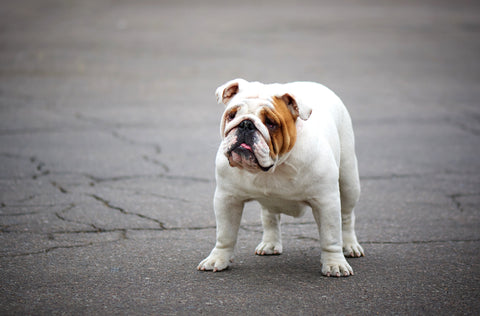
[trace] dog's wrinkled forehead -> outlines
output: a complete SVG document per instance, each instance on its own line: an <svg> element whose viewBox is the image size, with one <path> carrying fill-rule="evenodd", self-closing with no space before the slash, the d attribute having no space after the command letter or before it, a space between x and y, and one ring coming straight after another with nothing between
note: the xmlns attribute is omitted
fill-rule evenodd
<svg viewBox="0 0 480 316"><path fill-rule="evenodd" d="M248 97L246 98L236 98L231 100L226 108L221 122L220 131L222 138L224 138L243 121L248 120L252 122L258 132L266 141L270 141L270 137L269 132L264 123L264 116L265 108L269 108L271 112L275 110L271 100L260 98Z"/></svg>
<svg viewBox="0 0 480 316"><path fill-rule="evenodd" d="M268 107L274 110L274 107L271 100L265 98L253 97L249 97L245 98L236 98L232 100L229 104L226 109L228 110L233 108L237 108L237 112L239 115L248 114L257 114L260 109L264 107Z"/></svg>

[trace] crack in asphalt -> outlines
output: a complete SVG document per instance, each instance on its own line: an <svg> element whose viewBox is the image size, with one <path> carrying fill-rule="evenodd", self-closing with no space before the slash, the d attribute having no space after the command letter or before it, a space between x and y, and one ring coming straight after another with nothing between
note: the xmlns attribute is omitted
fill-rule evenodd
<svg viewBox="0 0 480 316"><path fill-rule="evenodd" d="M126 136L121 134L117 131L113 130L111 133L113 137L129 145L147 147L152 149L156 155L161 155L162 149L160 145L156 143L143 142L132 139ZM155 158L153 158L145 154L140 157L145 161L160 167L166 172L171 171L167 164L162 162Z"/></svg>
<svg viewBox="0 0 480 316"><path fill-rule="evenodd" d="M12 253L0 254L0 258L9 258L32 255L45 254L55 250L87 247L102 244L107 244L114 243L129 239L127 235L129 231L157 231L180 230L195 230L214 229L216 228L211 226L209 227L191 227L187 228L181 227L165 229L152 229L144 228L122 229L118 229L86 231L77 231L53 232L47 234L49 240L54 240L54 234L86 234L91 233L98 234L119 232L119 237L113 240L106 241L90 242L72 245L61 245L48 247L41 250L17 253ZM433 240L394 241L367 241L359 240L359 243L363 244L380 245L402 245L425 244L448 243L461 243L480 242L480 238L476 239L455 239ZM313 237L297 235L292 238L299 240L308 240L316 242L319 242L319 239Z"/></svg>
<svg viewBox="0 0 480 316"><path fill-rule="evenodd" d="M458 211L462 212L464 211L463 208L462 204L459 200L460 196L461 197L465 195L457 194L453 194L455 195L447 195L452 201Z"/></svg>
<svg viewBox="0 0 480 316"><path fill-rule="evenodd" d="M55 212L55 216L62 221L70 223L80 224L83 225L87 225L91 226L94 230L95 232L99 232L102 230L93 224L85 223L86 222L77 221L70 219L68 219L64 216L60 214L65 213L71 210L76 207L75 203L71 203L68 207L64 209L59 212Z"/></svg>
<svg viewBox="0 0 480 316"><path fill-rule="evenodd" d="M116 210L126 215L133 215L143 219L148 219L146 220L152 221L159 225L160 229L165 229L165 224L162 222L156 219L139 213L135 213L127 211L123 208L114 205L110 202L99 196L94 194L90 194L91 197L100 202L107 207L111 209Z"/></svg>
<svg viewBox="0 0 480 316"><path fill-rule="evenodd" d="M456 174L461 175L465 175L462 173L454 172L446 170L445 171L441 173L435 172L419 173L421 172L400 174L396 173L387 174L371 175L360 175L360 180L362 181L379 180L385 180L406 179L410 178L415 179L421 179L426 177L437 176L441 174L449 175ZM473 173L468 173L471 174Z"/></svg>
<svg viewBox="0 0 480 316"><path fill-rule="evenodd" d="M480 242L480 238L476 238L478 239L454 239L432 240L424 240L402 241L360 241L360 243L369 244L386 244L386 245L390 244L394 245L415 244L423 244L444 243L450 243L471 242Z"/></svg>
<svg viewBox="0 0 480 316"><path fill-rule="evenodd" d="M143 142L139 141L129 138L126 136L121 134L117 131L113 130L112 133L113 137L114 137L130 145L141 146L147 147L151 147L155 150L153 151L157 154L160 154L162 151L161 147L159 144L155 143Z"/></svg>
<svg viewBox="0 0 480 316"><path fill-rule="evenodd" d="M37 171L32 177L33 180L36 180L38 177L43 176L50 174L50 170L45 168L46 164L34 156L33 155L30 159L30 162L36 166L36 171Z"/></svg>
<svg viewBox="0 0 480 316"><path fill-rule="evenodd" d="M152 158L147 155L143 155L142 158L145 161L161 167L165 172L169 172L170 170L170 168L164 163L154 158Z"/></svg>
<svg viewBox="0 0 480 316"><path fill-rule="evenodd" d="M400 241L377 241L359 240L359 243L364 244L380 244L378 245L387 244L399 245L408 244L422 244L443 243L447 243L454 242L452 243L463 242L480 242L480 238L475 239L451 239L429 240L422 240ZM239 228L245 231L253 232L261 234L263 231L261 228L261 224L257 225L242 225ZM316 237L307 236L295 234L296 235L289 235L289 237L300 240L308 240L318 242L320 242L320 239ZM282 226L286 226L288 225L292 226L305 225L311 224L316 225L316 222L307 222L303 223L282 223ZM259 227L259 229L249 228L251 227L255 227Z"/></svg>
<svg viewBox="0 0 480 316"><path fill-rule="evenodd" d="M445 121L450 124L451 124L464 131L475 136L480 136L480 131L478 128L478 124L480 121L480 117L474 113L472 112L471 114L470 112L468 117L472 120L472 119L477 122L473 123L467 123L462 120L450 118L446 118Z"/></svg>
<svg viewBox="0 0 480 316"><path fill-rule="evenodd" d="M109 241L90 242L81 244L71 245L52 246L40 250L28 252L16 253L4 254L0 254L0 258L10 258L26 256L42 254L46 254L52 251L60 249L66 249L81 248L95 245L104 244L114 243L122 240L125 238L119 237L118 239Z"/></svg>
<svg viewBox="0 0 480 316"><path fill-rule="evenodd" d="M68 190L63 187L56 182L54 181L49 182L62 193L64 194L68 194L69 193Z"/></svg>
<svg viewBox="0 0 480 316"><path fill-rule="evenodd" d="M215 226L205 226L203 227L181 227L159 228L119 228L109 229L95 228L92 230L77 230L57 231L46 233L47 239L52 241L55 240L55 235L65 235L88 234L94 234L96 235L101 234L120 233L119 237L113 240L106 241L90 242L80 244L68 245L60 245L48 247L40 250L17 253L10 253L0 254L0 258L8 258L33 255L44 254L48 253L54 250L86 247L101 244L115 243L124 240L128 240L128 231L155 231L159 232L170 231L193 231L215 229ZM21 231L2 231L2 233L26 233ZM67 221L72 222L71 220L64 219Z"/></svg>
<svg viewBox="0 0 480 316"><path fill-rule="evenodd" d="M460 212L464 212L464 207L461 201L459 200L463 197L474 196L480 196L480 193L459 193L455 194L447 195L448 199L449 197L453 203L456 207L456 209Z"/></svg>
<svg viewBox="0 0 480 316"><path fill-rule="evenodd" d="M393 174L377 175L361 175L360 178L361 181L376 180L391 180L395 179L412 178L421 178L425 175L416 173L408 174L399 174L391 173Z"/></svg>
<svg viewBox="0 0 480 316"><path fill-rule="evenodd" d="M42 214L45 212L41 211L32 211L34 212L29 212L11 213L6 213L0 212L0 217L12 217L17 216L34 215Z"/></svg>
<svg viewBox="0 0 480 316"><path fill-rule="evenodd" d="M86 177L90 179L96 183L113 182L117 182L126 180L145 179L158 179L179 180L183 180L204 183L211 183L215 181L212 179L197 177L178 175L168 175L164 173L159 174L150 174L130 175L111 177L100 177L94 176L90 174L82 174Z"/></svg>

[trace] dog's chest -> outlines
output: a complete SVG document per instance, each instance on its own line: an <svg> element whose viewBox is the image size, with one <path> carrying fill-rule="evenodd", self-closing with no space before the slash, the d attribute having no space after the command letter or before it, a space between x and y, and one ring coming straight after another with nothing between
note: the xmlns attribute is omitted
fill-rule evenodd
<svg viewBox="0 0 480 316"><path fill-rule="evenodd" d="M261 197L256 199L262 206L268 210L273 213L281 213L289 215L295 217L299 217L303 215L308 208L308 204L302 201L298 201L285 199L278 197Z"/></svg>
<svg viewBox="0 0 480 316"><path fill-rule="evenodd" d="M291 178L285 177L261 177L242 182L242 190L248 199L257 201L271 212L276 213L282 213L296 217L302 216L308 207L304 193L305 191L300 188L304 185L301 182Z"/></svg>

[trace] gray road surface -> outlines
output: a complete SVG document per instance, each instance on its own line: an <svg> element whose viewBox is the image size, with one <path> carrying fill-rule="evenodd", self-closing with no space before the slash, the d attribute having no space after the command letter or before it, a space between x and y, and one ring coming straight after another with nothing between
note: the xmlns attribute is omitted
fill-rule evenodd
<svg viewBox="0 0 480 316"><path fill-rule="evenodd" d="M192 314L235 315L476 314L480 313L480 7L476 1L387 1L379 0L299 1L99 1L21 0L0 3L0 314L37 315L45 314L148 315ZM215 226L212 204L214 186L214 156L220 139L218 126L223 107L215 103L214 91L217 86L236 77L267 82L311 80L323 83L338 93L350 110L354 122L363 193L356 211L358 236L367 257L349 260L356 273L353 277L336 279L321 276L318 234L311 214L299 219L283 218L284 255L272 257L255 257L254 250L262 235L258 205L249 205L244 213L235 262L229 271L214 274L196 271L197 263L207 255L214 244Z"/></svg>

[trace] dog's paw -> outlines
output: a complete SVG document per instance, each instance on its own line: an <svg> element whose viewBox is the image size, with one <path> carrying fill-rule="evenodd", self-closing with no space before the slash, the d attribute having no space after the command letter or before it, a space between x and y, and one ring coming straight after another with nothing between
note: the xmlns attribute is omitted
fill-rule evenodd
<svg viewBox="0 0 480 316"><path fill-rule="evenodd" d="M346 257L360 257L364 256L364 251L360 244L356 241L351 243L345 242L344 243L343 248L343 252Z"/></svg>
<svg viewBox="0 0 480 316"><path fill-rule="evenodd" d="M262 241L256 248L255 250L255 254L258 255L280 255L282 252L282 244L280 243L266 242Z"/></svg>
<svg viewBox="0 0 480 316"><path fill-rule="evenodd" d="M211 271L215 272L224 270L228 268L233 261L232 253L228 251L219 251L214 249L209 256L202 261L200 263L197 267L198 270L203 271Z"/></svg>
<svg viewBox="0 0 480 316"><path fill-rule="evenodd" d="M354 275L353 270L346 260L344 256L341 252L337 253L322 253L322 274L329 277L342 277L340 276L346 277L352 275Z"/></svg>
<svg viewBox="0 0 480 316"><path fill-rule="evenodd" d="M338 263L326 263L322 264L322 274L329 277L342 277L340 276L346 277L352 275L354 275L353 270L347 262L345 261L346 262Z"/></svg>

